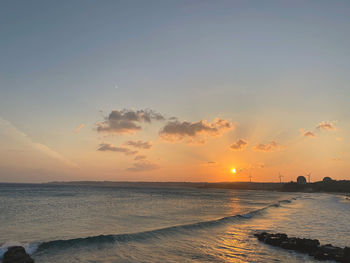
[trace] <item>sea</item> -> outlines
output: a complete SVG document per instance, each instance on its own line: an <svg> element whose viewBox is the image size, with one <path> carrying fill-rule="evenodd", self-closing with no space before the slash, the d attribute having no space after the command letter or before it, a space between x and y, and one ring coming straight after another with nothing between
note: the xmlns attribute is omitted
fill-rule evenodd
<svg viewBox="0 0 350 263"><path fill-rule="evenodd" d="M37 263L63 263L164 262L317 262L307 255L270 246L260 242L254 237L254 233L265 231L286 233L291 236L319 239L322 245L330 243L337 246L350 246L350 201L343 195L320 193L295 193L223 189L210 189L191 187L164 187L131 185L125 186L37 184L0 184L0 261L9 246L22 244Z"/></svg>

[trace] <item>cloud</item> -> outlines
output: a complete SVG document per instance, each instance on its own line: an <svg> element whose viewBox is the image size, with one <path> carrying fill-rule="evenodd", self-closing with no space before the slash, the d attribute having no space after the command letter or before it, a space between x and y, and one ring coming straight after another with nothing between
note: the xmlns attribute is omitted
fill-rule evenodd
<svg viewBox="0 0 350 263"><path fill-rule="evenodd" d="M257 163L253 166L256 168L260 168L261 169L265 167L265 164L263 163Z"/></svg>
<svg viewBox="0 0 350 263"><path fill-rule="evenodd" d="M215 167L219 165L219 163L215 161L206 161L208 162L204 162L199 165L203 166L210 167Z"/></svg>
<svg viewBox="0 0 350 263"><path fill-rule="evenodd" d="M135 156L134 160L138 161L141 160L145 160L147 158L146 155L139 155Z"/></svg>
<svg viewBox="0 0 350 263"><path fill-rule="evenodd" d="M143 149L151 149L152 147L152 143L147 141L144 142L139 140L140 141L128 141L123 144L126 145L132 146L136 148Z"/></svg>
<svg viewBox="0 0 350 263"><path fill-rule="evenodd" d="M127 168L128 171L137 172L149 171L154 170L159 168L159 166L158 165L153 163L149 161L141 161L133 164L133 167Z"/></svg>
<svg viewBox="0 0 350 263"><path fill-rule="evenodd" d="M77 164L68 159L64 156L45 145L40 143L35 142L26 134L21 131L16 127L6 120L0 117L0 130L2 130L14 138L23 141L28 145L42 153L54 159L63 163L67 166L73 168L77 168L78 166Z"/></svg>
<svg viewBox="0 0 350 263"><path fill-rule="evenodd" d="M262 162L258 162L256 163L252 163L244 165L247 167L238 168L235 170L239 173L251 173L252 171L252 169L263 169L265 168L265 164Z"/></svg>
<svg viewBox="0 0 350 263"><path fill-rule="evenodd" d="M232 150L242 150L247 146L248 142L244 139L238 139L237 141L233 143L230 147Z"/></svg>
<svg viewBox="0 0 350 263"><path fill-rule="evenodd" d="M109 134L119 134L117 135L123 134L134 133L141 129L140 123L145 122L150 124L153 120L160 121L166 119L162 115L150 109L133 111L135 110L122 109L124 110L115 110L110 113L108 117L106 117L104 121L97 123L97 131Z"/></svg>
<svg viewBox="0 0 350 263"><path fill-rule="evenodd" d="M306 137L315 138L317 137L317 135L311 131L306 131L303 129L299 129L300 132L302 136Z"/></svg>
<svg viewBox="0 0 350 263"><path fill-rule="evenodd" d="M85 125L86 124L80 124L79 127L78 125L74 131L75 134L79 132Z"/></svg>
<svg viewBox="0 0 350 263"><path fill-rule="evenodd" d="M317 127L317 129L322 130L330 131L331 130L337 130L337 129L334 124L335 123L331 122L324 121L320 123L319 123Z"/></svg>
<svg viewBox="0 0 350 263"><path fill-rule="evenodd" d="M110 151L124 153L126 155L133 155L138 153L138 151L133 151L127 148L121 147L117 147L112 144L103 143L101 144L100 144L97 150L100 151Z"/></svg>
<svg viewBox="0 0 350 263"><path fill-rule="evenodd" d="M189 139L189 142L194 141L201 142L205 142L204 139L200 139L201 136L209 136L213 137L221 135L228 130L233 128L233 124L227 120L221 119L215 119L214 122L210 123L205 120L198 121L193 123L185 121L181 122L177 120L170 121L164 126L160 132L160 135L162 139L173 142L180 141L186 138Z"/></svg>
<svg viewBox="0 0 350 263"><path fill-rule="evenodd" d="M208 166L211 167L219 165L219 163L215 161L208 161L200 163L200 165L204 166Z"/></svg>
<svg viewBox="0 0 350 263"><path fill-rule="evenodd" d="M332 161L341 162L343 161L343 159L336 157L331 159Z"/></svg>
<svg viewBox="0 0 350 263"><path fill-rule="evenodd" d="M283 147L274 141L269 142L271 143L263 144L259 144L255 145L253 149L256 151L269 152L278 151L282 149L282 148Z"/></svg>
<svg viewBox="0 0 350 263"><path fill-rule="evenodd" d="M343 141L343 138L341 137L337 137L336 140L339 141Z"/></svg>

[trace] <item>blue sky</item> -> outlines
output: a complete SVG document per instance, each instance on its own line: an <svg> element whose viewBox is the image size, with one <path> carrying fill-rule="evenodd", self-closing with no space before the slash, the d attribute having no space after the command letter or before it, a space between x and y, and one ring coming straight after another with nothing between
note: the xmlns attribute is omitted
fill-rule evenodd
<svg viewBox="0 0 350 263"><path fill-rule="evenodd" d="M70 159L78 159L88 151L93 151L101 141L107 141L96 133L96 124L113 110L150 108L162 113L168 118L174 116L180 120L193 122L221 118L236 124L238 128L226 139L234 141L239 137L245 138L254 135L256 142L275 140L276 134L280 134L281 145L299 135L298 128L311 129L323 121L334 122L342 134L334 135L342 138L344 145L333 151L340 156L350 144L343 138L350 128L348 99L350 94L349 84L350 6L349 1L98 1L2 1L0 11L0 90L0 117L37 142L47 146ZM161 124L147 126L141 140L156 140ZM80 135L71 132L80 124L85 124ZM83 172L66 172L74 178L79 178ZM108 139L116 144L123 141L119 136ZM350 170L344 164L340 170L345 174ZM329 148L329 142L323 142L322 149ZM192 152L191 146L183 146L186 151ZM79 167L87 169L84 161ZM153 161L158 158L154 152Z"/></svg>

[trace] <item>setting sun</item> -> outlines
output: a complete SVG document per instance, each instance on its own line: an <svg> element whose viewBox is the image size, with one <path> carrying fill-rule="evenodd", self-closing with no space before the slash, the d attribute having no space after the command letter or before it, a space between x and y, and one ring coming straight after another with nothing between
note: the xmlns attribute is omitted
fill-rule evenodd
<svg viewBox="0 0 350 263"><path fill-rule="evenodd" d="M168 262L274 262L315 263L325 259L330 262L350 263L350 120L349 116L350 80L350 0L278 1L138 0L74 0L47 1L43 0L0 0L0 114L0 263L45 263L82 262L115 263L130 261L137 263Z"/></svg>

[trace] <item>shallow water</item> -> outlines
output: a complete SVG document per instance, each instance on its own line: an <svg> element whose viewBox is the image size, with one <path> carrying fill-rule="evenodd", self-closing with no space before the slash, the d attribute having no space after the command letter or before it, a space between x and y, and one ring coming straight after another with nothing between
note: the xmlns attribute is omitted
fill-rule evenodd
<svg viewBox="0 0 350 263"><path fill-rule="evenodd" d="M121 187L0 184L0 234L1 255L9 245L17 243L24 245L37 262L55 263L66 262L94 262L98 263L113 262L315 262L308 256L276 248L260 243L253 237L253 233L260 230L284 232L292 236L316 238L323 243L330 243L341 246L350 246L350 203L341 196L322 194L288 193L215 189L176 188Z"/></svg>

